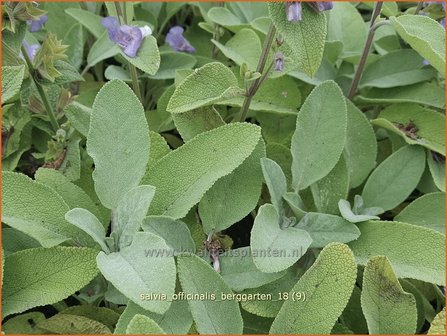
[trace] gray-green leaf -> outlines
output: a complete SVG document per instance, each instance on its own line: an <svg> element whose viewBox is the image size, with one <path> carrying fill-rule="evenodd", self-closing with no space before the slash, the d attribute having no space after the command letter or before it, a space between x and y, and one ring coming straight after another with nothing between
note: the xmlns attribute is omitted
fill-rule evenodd
<svg viewBox="0 0 447 336"><path fill-rule="evenodd" d="M197 331L202 334L241 334L243 329L243 322L238 303L233 299L222 300L221 296L234 294L219 274L212 269L204 260L194 255L185 255L177 257L178 272L180 281L183 291L189 294L215 295L216 300L187 300L196 325Z"/></svg>
<svg viewBox="0 0 447 336"><path fill-rule="evenodd" d="M292 170L294 188L302 190L324 177L333 169L338 162L346 141L347 119L347 110L344 95L336 83L332 81L326 81L315 88L310 94L302 106L297 118L296 129L292 138L291 151L293 157Z"/></svg>
<svg viewBox="0 0 447 336"><path fill-rule="evenodd" d="M138 99L129 87L123 81L113 80L104 85L96 97L92 111L89 131L87 139L87 152L93 158L95 165L93 177L97 194L103 205L110 209L115 208L123 195L132 188L137 186L144 174L149 157L149 131L144 113L144 109Z"/></svg>

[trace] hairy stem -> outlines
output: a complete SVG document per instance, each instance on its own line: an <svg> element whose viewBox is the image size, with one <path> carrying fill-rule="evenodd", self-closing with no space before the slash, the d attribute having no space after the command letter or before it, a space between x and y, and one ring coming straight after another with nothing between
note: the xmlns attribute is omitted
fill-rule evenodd
<svg viewBox="0 0 447 336"><path fill-rule="evenodd" d="M235 117L234 121L239 120L241 123L245 120L253 97L256 93L266 76L262 76L254 81L246 93L246 95L242 106L239 115ZM276 32L275 26L271 23L266 37L264 41L262 52L255 72L263 73L269 54Z"/></svg>
<svg viewBox="0 0 447 336"><path fill-rule="evenodd" d="M128 61L130 75L131 75L133 89L136 95L143 105L143 101L138 79L137 71L135 66L129 62ZM127 24L127 17L126 12L123 13L120 2L114 2L118 18L121 22L120 16L122 19L122 23Z"/></svg>
<svg viewBox="0 0 447 336"><path fill-rule="evenodd" d="M352 82L350 88L348 95L348 99L352 100L357 90L366 62L373 40L377 27L374 26L375 22L377 18L380 14L383 3L381 2L376 2L371 19L370 24L368 35L359 64L357 68Z"/></svg>
<svg viewBox="0 0 447 336"><path fill-rule="evenodd" d="M22 44L21 50L24 58L29 70L30 76L34 83L38 91L42 101L46 110L52 126L55 132L59 129L59 125L55 116L55 114L44 89L40 83L35 79L36 70L35 70L26 50Z"/></svg>
<svg viewBox="0 0 447 336"><path fill-rule="evenodd" d="M417 15L419 14L420 10L421 10L423 5L423 1L420 1L418 4L414 14Z"/></svg>

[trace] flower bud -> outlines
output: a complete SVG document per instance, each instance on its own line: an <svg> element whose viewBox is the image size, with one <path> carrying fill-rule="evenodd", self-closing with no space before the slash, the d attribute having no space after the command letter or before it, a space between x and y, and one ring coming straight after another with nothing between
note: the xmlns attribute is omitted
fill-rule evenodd
<svg viewBox="0 0 447 336"><path fill-rule="evenodd" d="M315 11L320 12L328 10L330 10L333 8L333 4L332 1L326 2L320 1L316 1L318 2L308 2L309 6L315 10Z"/></svg>
<svg viewBox="0 0 447 336"><path fill-rule="evenodd" d="M287 20L291 22L296 22L301 21L302 7L301 3L299 2L290 2L286 3L286 8Z"/></svg>
<svg viewBox="0 0 447 336"><path fill-rule="evenodd" d="M275 71L282 71L284 68L284 56L282 52L277 52L275 55L274 63L274 67Z"/></svg>

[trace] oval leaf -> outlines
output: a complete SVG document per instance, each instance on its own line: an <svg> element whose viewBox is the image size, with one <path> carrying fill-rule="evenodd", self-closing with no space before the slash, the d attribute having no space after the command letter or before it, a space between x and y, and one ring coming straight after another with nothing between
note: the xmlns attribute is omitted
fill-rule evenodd
<svg viewBox="0 0 447 336"><path fill-rule="evenodd" d="M95 165L93 176L96 192L103 205L110 209L115 208L123 195L132 188L137 186L144 174L149 157L149 131L144 113L144 109L138 99L129 87L123 81L113 80L104 85L97 95L93 105L87 142L87 152L93 158Z"/></svg>

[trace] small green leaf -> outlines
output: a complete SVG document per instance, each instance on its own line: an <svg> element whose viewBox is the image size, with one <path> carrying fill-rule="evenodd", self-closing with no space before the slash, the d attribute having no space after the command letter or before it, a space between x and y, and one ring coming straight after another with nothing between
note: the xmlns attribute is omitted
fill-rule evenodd
<svg viewBox="0 0 447 336"><path fill-rule="evenodd" d="M354 213L354 211L355 205L354 205L352 210L349 201L342 199L341 198L338 204L339 208L339 210L343 218L352 223L356 223L370 220L379 219L381 218L377 216L372 214ZM380 209L381 213L383 212L383 209L379 208L376 209ZM357 196L361 197L362 196L356 195L357 198ZM366 210L370 209L372 208L368 208Z"/></svg>
<svg viewBox="0 0 447 336"><path fill-rule="evenodd" d="M157 323L166 333L173 334L186 334L190 329L193 322L191 314L189 310L187 300L178 300L172 302L169 309L163 315L159 315L146 310L145 310L131 301L129 301L125 309L121 315L114 331L115 334L121 334L125 333L127 327L132 318L137 314L147 316Z"/></svg>
<svg viewBox="0 0 447 336"><path fill-rule="evenodd" d="M427 161L429 169L433 179L433 181L438 189L444 192L446 191L446 175L445 177L446 172L445 157L441 157L431 152L427 152Z"/></svg>
<svg viewBox="0 0 447 336"><path fill-rule="evenodd" d="M287 19L285 3L281 2L269 2L269 9L270 17L278 31L283 37L285 41L293 52L293 59L297 61L298 67L309 76L312 77L318 69L322 60L327 29L326 16L322 13L317 13L308 6L302 6L302 20L298 22L289 22Z"/></svg>
<svg viewBox="0 0 447 336"><path fill-rule="evenodd" d="M338 200L347 198L349 189L349 175L346 161L343 155L333 169L324 177L310 186L316 208L318 212L330 214L339 214L338 205Z"/></svg>
<svg viewBox="0 0 447 336"><path fill-rule="evenodd" d="M111 330L103 324L93 319L87 318L87 317L68 314L63 314L59 313L46 320L42 321L38 323L37 327L49 333L54 334L110 334Z"/></svg>
<svg viewBox="0 0 447 336"><path fill-rule="evenodd" d="M1 103L4 103L16 95L20 90L24 76L25 72L25 65L20 65L18 66L2 66L2 92Z"/></svg>
<svg viewBox="0 0 447 336"><path fill-rule="evenodd" d="M146 216L155 193L155 188L147 185L140 185L128 191L119 201L117 207L112 216L112 220L114 224L112 230L118 234L119 238L119 246L122 247L129 245L135 233L140 230L143 220Z"/></svg>
<svg viewBox="0 0 447 336"><path fill-rule="evenodd" d="M445 235L430 229L418 226L398 222L376 221L370 221L358 224L361 234L357 240L349 244L354 253L359 264L365 265L371 257L380 255L388 257L393 267L397 277L415 279L440 285L445 284Z"/></svg>
<svg viewBox="0 0 447 336"><path fill-rule="evenodd" d="M65 107L64 112L65 115L73 127L80 133L85 137L87 137L90 125L91 108L90 108L75 101Z"/></svg>
<svg viewBox="0 0 447 336"><path fill-rule="evenodd" d="M432 323L428 332L429 335L441 335L445 333L446 323L445 310L443 309L442 311L437 314Z"/></svg>
<svg viewBox="0 0 447 336"><path fill-rule="evenodd" d="M371 104L384 104L407 103L414 103L433 107L444 110L445 108L445 92L443 88L434 83L424 82L406 86L382 89L380 88L374 88L367 90L356 97L357 102Z"/></svg>
<svg viewBox="0 0 447 336"><path fill-rule="evenodd" d="M95 14L89 11L84 10L79 8L67 8L65 12L81 24L97 39L102 35L105 29L101 24L101 19L102 17Z"/></svg>
<svg viewBox="0 0 447 336"><path fill-rule="evenodd" d="M446 42L445 31L439 23L427 16L419 15L402 15L398 17L390 17L390 20L399 35L415 50L423 57L429 61L441 74L445 75L446 72L445 67L446 56L445 55L445 44Z"/></svg>
<svg viewBox="0 0 447 336"><path fill-rule="evenodd" d="M254 150L261 136L259 127L251 124L241 123L234 123L219 127L210 131L200 134L189 141L179 148L171 152L158 161L153 168L143 179L143 183L155 186L157 191L150 209L150 214L170 216L176 218L184 217L193 205L197 204L205 193L218 179L230 173L240 165Z"/></svg>
<svg viewBox="0 0 447 336"><path fill-rule="evenodd" d="M197 331L201 334L241 334L243 329L243 323L238 303L231 298L232 292L220 275L216 272L202 259L194 255L185 255L177 257L178 274L183 291L192 295L207 295L214 294L217 300L187 300L196 325ZM230 298L223 300L222 295L230 295Z"/></svg>
<svg viewBox="0 0 447 336"><path fill-rule="evenodd" d="M338 162L346 141L347 117L347 110L344 95L336 83L332 81L327 81L316 87L310 94L302 106L297 118L295 133L292 138L291 151L293 158L292 168L293 182L294 189L304 190L309 186L327 175L335 166Z"/></svg>
<svg viewBox="0 0 447 336"><path fill-rule="evenodd" d="M334 243L327 246L322 250L314 264L308 270L300 279L293 288L290 295L294 293L303 293L306 297L305 301L293 300L286 300L274 321L270 330L270 334L328 334L343 311L351 295L355 284L357 272L357 268L353 254L347 246L343 244Z"/></svg>
<svg viewBox="0 0 447 336"><path fill-rule="evenodd" d="M7 256L16 252L28 249L37 247L41 247L37 240L26 234L22 232L11 227L3 227L1 231L2 231L2 245L4 256Z"/></svg>
<svg viewBox="0 0 447 336"><path fill-rule="evenodd" d="M196 59L192 56L188 54L184 53L174 52L164 52L160 54L161 60L160 66L158 70L151 78L160 80L167 79L174 79L176 71L186 69L192 69L196 63Z"/></svg>
<svg viewBox="0 0 447 336"><path fill-rule="evenodd" d="M345 2L334 2L334 8L328 12L328 35L327 40L331 42L341 42L342 51L339 57L344 58L352 56L360 55L364 47L364 44L366 40L368 31L367 27L361 15L353 3Z"/></svg>
<svg viewBox="0 0 447 336"><path fill-rule="evenodd" d="M93 67L98 63L104 60L115 56L119 54L120 50L119 46L113 43L110 39L106 30L102 34L95 42L91 47L87 56L87 63L89 67Z"/></svg>
<svg viewBox="0 0 447 336"><path fill-rule="evenodd" d="M41 334L43 330L39 330L36 326L38 323L46 319L45 315L40 312L32 312L28 313L22 314L11 318L2 324L2 331L6 334Z"/></svg>
<svg viewBox="0 0 447 336"><path fill-rule="evenodd" d="M44 184L51 188L59 194L71 209L78 208L83 208L87 210L97 217L101 219L101 214L99 209L91 198L78 186L68 180L60 171L53 169L39 168L35 175L35 180L40 183Z"/></svg>
<svg viewBox="0 0 447 336"><path fill-rule="evenodd" d="M105 238L106 234L104 227L97 218L94 214L87 210L82 208L76 208L71 210L65 214L65 219L69 222L85 232L90 235L94 241L100 245L103 251L109 252L109 248L107 246L105 242Z"/></svg>
<svg viewBox="0 0 447 336"><path fill-rule="evenodd" d="M149 232L159 236L165 240L168 246L178 253L185 252L193 253L196 251L196 247L191 235L191 233L187 225L183 222L170 217L162 216L147 216L143 222L142 227L145 232Z"/></svg>
<svg viewBox="0 0 447 336"><path fill-rule="evenodd" d="M207 64L200 68L195 70L192 74L185 78L176 88L168 104L167 110L172 113L181 113L201 107L210 105L226 98L229 98L235 95L240 91L236 77L230 69L221 63L214 62Z"/></svg>
<svg viewBox="0 0 447 336"><path fill-rule="evenodd" d="M283 195L283 199L285 200L292 211L294 215L297 220L300 220L306 215L307 211L305 211L306 208L304 203L299 194L298 194L294 192L288 192Z"/></svg>
<svg viewBox="0 0 447 336"><path fill-rule="evenodd" d="M152 293L162 295L166 295L170 300L175 288L175 264L173 256L161 253L166 252L170 249L163 239L150 233L140 232L135 235L131 245L122 249L118 252L107 255L103 252L100 252L97 257L97 261L98 267L105 278L113 284L118 290L135 303L145 309L161 314L167 311L171 302L161 298L157 300L145 300L141 298L142 294L147 294Z"/></svg>
<svg viewBox="0 0 447 336"><path fill-rule="evenodd" d="M276 317L284 302L280 297L280 293L289 293L298 280L298 276L295 269L293 267L288 270L284 276L277 280L257 288L247 289L241 292L241 294L252 295L263 294L272 295L272 300L250 300L242 301L241 304L242 308L247 311L258 316L272 318Z"/></svg>
<svg viewBox="0 0 447 336"><path fill-rule="evenodd" d="M5 258L2 303L3 301L3 317L13 314L22 312L31 308L55 303L66 298L89 283L98 273L95 258L98 251L88 248L62 247L57 246L50 248L35 248L18 252Z"/></svg>
<svg viewBox="0 0 447 336"><path fill-rule="evenodd" d="M364 71L361 78L360 87L369 87L388 88L409 85L429 80L437 76L437 71L428 67L423 67L423 58L414 51L410 49L403 49L401 50L397 50L384 55L376 61L367 66Z"/></svg>
<svg viewBox="0 0 447 336"><path fill-rule="evenodd" d="M59 194L51 188L33 180L23 174L8 172L2 172L2 222L12 227L29 235L38 241L43 247L51 247L71 239L85 246L95 246L94 242L87 234L65 221L65 215L70 209Z"/></svg>
<svg viewBox="0 0 447 336"><path fill-rule="evenodd" d="M144 315L136 314L129 323L126 329L126 334L166 334L160 327L157 323L150 318Z"/></svg>
<svg viewBox="0 0 447 336"><path fill-rule="evenodd" d="M261 139L251 155L238 167L231 173L218 180L205 194L199 204L198 208L203 227L204 233L209 233L213 231L221 231L241 220L251 212L257 205L262 189L262 176L260 164L260 160L265 156L265 147L264 143Z"/></svg>
<svg viewBox="0 0 447 336"><path fill-rule="evenodd" d="M99 307L88 305L80 305L76 306L72 306L68 308L61 311L61 314L68 314L72 315L81 316L97 321L107 326L111 330L113 330L120 316L119 313L109 308L103 307Z"/></svg>
<svg viewBox="0 0 447 336"><path fill-rule="evenodd" d="M351 101L346 100L347 106L347 130L346 141L344 149L344 154L349 172L349 176L350 188L357 187L362 184L376 164L377 150L377 142L375 134L369 120L365 117L364 113L357 108Z"/></svg>
<svg viewBox="0 0 447 336"><path fill-rule="evenodd" d="M303 218L295 227L306 231L312 239L312 243L310 247L315 248L321 248L332 242L346 243L356 239L360 236L360 232L356 225L353 224L340 217L333 215L321 213L308 212Z"/></svg>
<svg viewBox="0 0 447 336"><path fill-rule="evenodd" d="M415 144L423 146L440 154L445 156L445 139L446 135L445 128L445 115L441 113L425 108L415 104L408 104L394 104L382 110L377 119L372 121L373 124L382 127L399 135L409 144Z"/></svg>
<svg viewBox="0 0 447 336"><path fill-rule="evenodd" d="M225 44L225 45L215 40L211 40L219 49L226 57L234 61L239 66L245 63L248 65L248 69L254 71L256 69L261 52L261 42L257 34L251 29L244 28L240 30L229 40Z"/></svg>
<svg viewBox="0 0 447 336"><path fill-rule="evenodd" d="M380 207L385 210L389 210L394 208L406 199L416 187L420 180L425 168L425 153L423 149L417 146L407 145L391 155L376 168L369 177L362 192L362 197L367 206Z"/></svg>
<svg viewBox="0 0 447 336"><path fill-rule="evenodd" d="M361 297L361 306L368 325L369 334L414 334L416 330L417 314L416 301L413 295L405 292L399 282L387 257L383 256L378 256L370 259L365 268L363 275L363 285Z"/></svg>
<svg viewBox="0 0 447 336"><path fill-rule="evenodd" d="M155 75L160 67L160 63L161 59L156 40L153 36L148 36L144 38L144 39L137 53L136 57L128 57L120 48L120 53L127 61L145 73L151 75Z"/></svg>
<svg viewBox="0 0 447 336"><path fill-rule="evenodd" d="M172 118L178 131L182 137L185 142L190 140L195 136L206 131L216 128L225 124L220 114L211 106L208 106L181 113L172 114Z"/></svg>
<svg viewBox="0 0 447 336"><path fill-rule="evenodd" d="M235 291L241 291L250 288L255 288L272 282L284 276L285 275L285 271L274 273L264 273L257 269L252 259L250 247L244 247L238 249L232 250L219 256L221 268L221 276L230 288Z"/></svg>
<svg viewBox="0 0 447 336"><path fill-rule="evenodd" d="M115 208L123 195L132 188L138 185L145 171L149 156L149 131L142 105L129 87L123 82L115 80L105 84L96 97L92 110L89 132L87 140L87 152L93 158L95 165L93 176L95 183L95 189L103 205L110 209Z"/></svg>
<svg viewBox="0 0 447 336"><path fill-rule="evenodd" d="M446 202L445 193L438 192L424 195L416 199L400 212L395 218L396 221L417 225L429 228L445 234Z"/></svg>
<svg viewBox="0 0 447 336"><path fill-rule="evenodd" d="M250 244L254 263L259 270L266 273L272 273L284 270L291 266L304 255L306 251L312 243L312 238L306 231L293 227L289 227L282 229L280 225L281 218L273 205L266 204L259 208L251 233Z"/></svg>
<svg viewBox="0 0 447 336"><path fill-rule="evenodd" d="M278 212L278 214L283 215L284 210L283 197L287 191L287 183L286 178L280 166L274 161L270 159L266 158L261 158L261 164L262 170L265 182L268 188L270 195L271 202L275 207Z"/></svg>

